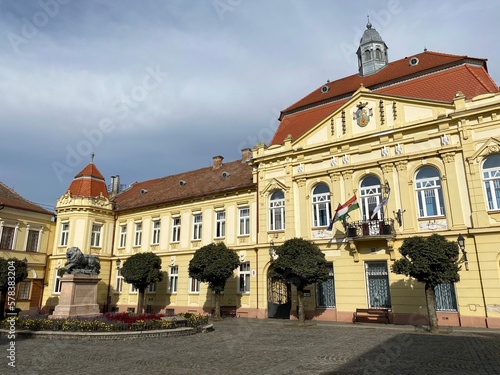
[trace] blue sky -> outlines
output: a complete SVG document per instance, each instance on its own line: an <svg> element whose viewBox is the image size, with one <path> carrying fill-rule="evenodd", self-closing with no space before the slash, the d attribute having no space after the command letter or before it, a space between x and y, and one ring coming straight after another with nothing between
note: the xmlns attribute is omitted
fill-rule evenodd
<svg viewBox="0 0 500 375"><path fill-rule="evenodd" d="M109 183L110 176L118 174L125 185L211 165L213 156L222 154L227 162L240 158L240 150L262 141L268 143L277 125L279 112L328 80L334 80L358 72L355 51L369 14L371 22L388 45L390 62L421 52L426 48L431 51L488 58L488 69L494 80L500 83L500 53L497 28L500 5L497 1L406 1L402 0L349 2L320 0L206 0L135 1L129 0L44 0L36 1L0 0L0 73L1 117L0 180L26 198L47 208L53 207L60 196L64 194L74 176L90 162L90 153L95 152L94 162Z"/></svg>

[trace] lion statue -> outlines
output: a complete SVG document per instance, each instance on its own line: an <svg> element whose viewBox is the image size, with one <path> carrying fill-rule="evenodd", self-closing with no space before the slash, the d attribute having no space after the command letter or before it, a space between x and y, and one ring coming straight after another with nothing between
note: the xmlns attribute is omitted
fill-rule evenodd
<svg viewBox="0 0 500 375"><path fill-rule="evenodd" d="M100 262L99 258L93 255L83 254L78 247L69 247L66 252L66 257L67 261L63 269L64 273L73 274L91 274L95 275L99 274L100 268Z"/></svg>

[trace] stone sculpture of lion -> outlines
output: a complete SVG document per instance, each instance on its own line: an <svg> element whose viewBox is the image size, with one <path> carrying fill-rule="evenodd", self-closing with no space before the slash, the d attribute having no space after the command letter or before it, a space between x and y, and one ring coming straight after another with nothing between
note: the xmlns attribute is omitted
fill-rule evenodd
<svg viewBox="0 0 500 375"><path fill-rule="evenodd" d="M69 247L66 252L66 257L67 261L64 267L65 273L72 274L91 274L95 275L99 274L100 268L100 262L99 258L93 255L83 254L78 247Z"/></svg>

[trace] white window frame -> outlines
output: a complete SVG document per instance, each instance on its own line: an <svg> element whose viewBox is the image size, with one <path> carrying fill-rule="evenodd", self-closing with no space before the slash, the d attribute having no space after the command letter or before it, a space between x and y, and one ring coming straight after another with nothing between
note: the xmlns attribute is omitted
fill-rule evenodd
<svg viewBox="0 0 500 375"><path fill-rule="evenodd" d="M177 294L178 282L178 266L170 266L169 278L169 282L168 293L171 294Z"/></svg>
<svg viewBox="0 0 500 375"><path fill-rule="evenodd" d="M250 292L250 277L251 273L250 266L250 262L242 262L239 267L238 270L238 289L237 289L239 294L249 294Z"/></svg>
<svg viewBox="0 0 500 375"><path fill-rule="evenodd" d="M60 242L59 242L61 247L66 246L68 245L69 231L70 226L69 222L62 222L61 225L61 231Z"/></svg>
<svg viewBox="0 0 500 375"><path fill-rule="evenodd" d="M150 284L149 284L147 288L146 289L146 293L149 294L155 294L157 290L157 282L155 282Z"/></svg>
<svg viewBox="0 0 500 375"><path fill-rule="evenodd" d="M141 246L142 242L142 222L137 222L135 223L134 240L134 247L136 247Z"/></svg>
<svg viewBox="0 0 500 375"><path fill-rule="evenodd" d="M125 222L124 224L120 224L119 244L119 248L124 248L126 247L127 229L127 225Z"/></svg>
<svg viewBox="0 0 500 375"><path fill-rule="evenodd" d="M415 187L419 218L428 218L445 216L444 201L440 201L445 198L443 198L441 179L439 171L433 167L423 167L418 170L415 175ZM437 170L438 176L426 178L417 178L418 173L427 168ZM435 215L432 215L427 212L426 198L434 199L435 205L437 211Z"/></svg>
<svg viewBox="0 0 500 375"><path fill-rule="evenodd" d="M138 289L134 287L134 285L133 284L129 284L130 286L130 294L136 294L138 293Z"/></svg>
<svg viewBox="0 0 500 375"><path fill-rule="evenodd" d="M484 165L491 158L498 158L500 155L493 155L485 159L483 163L482 172L483 179L486 198L487 207L488 211L495 211L500 210L500 199L498 196L497 191L500 191L500 164L494 166L489 168L485 168Z"/></svg>
<svg viewBox="0 0 500 375"><path fill-rule="evenodd" d="M121 273L121 269L117 269L115 280L115 293L120 294L122 293L123 289L124 278Z"/></svg>
<svg viewBox="0 0 500 375"><path fill-rule="evenodd" d="M30 227L28 224L27 232L25 250L28 252L39 252L43 228L37 229L30 229ZM36 241L32 241L32 242L36 242L34 248L35 249L30 249L30 234L33 234L31 233L36 234Z"/></svg>
<svg viewBox="0 0 500 375"><path fill-rule="evenodd" d="M250 208L248 207L241 207L243 208L239 208L238 212L239 218L239 236L246 236L250 234Z"/></svg>
<svg viewBox="0 0 500 375"><path fill-rule="evenodd" d="M193 214L193 235L192 239L196 241L202 239L202 214Z"/></svg>
<svg viewBox="0 0 500 375"><path fill-rule="evenodd" d="M224 238L225 236L226 218L225 211L216 211L215 214L215 238Z"/></svg>
<svg viewBox="0 0 500 375"><path fill-rule="evenodd" d="M58 273L59 269L58 267L55 271L54 285L53 294L60 294L61 292L62 285L61 278L62 278Z"/></svg>
<svg viewBox="0 0 500 375"><path fill-rule="evenodd" d="M91 239L90 246L93 247L101 247L101 243L102 231L103 225L98 223L94 223L92 226Z"/></svg>
<svg viewBox="0 0 500 375"><path fill-rule="evenodd" d="M285 229L285 205L284 192L280 190L275 190L269 197L269 231L281 231ZM280 193L284 196L281 198L275 198L276 193ZM275 219L279 218L279 220ZM281 223L281 225L277 224Z"/></svg>
<svg viewBox="0 0 500 375"><path fill-rule="evenodd" d="M322 227L328 227L330 223L331 219L331 194L329 186L325 183L318 183L312 190L312 213L313 227L317 228ZM327 192L315 193L315 189L325 186L328 190ZM323 223L320 222L320 218L326 215L326 221ZM325 211L325 215L322 215L323 211Z"/></svg>
<svg viewBox="0 0 500 375"><path fill-rule="evenodd" d="M161 220L159 219L157 219L152 221L152 240L151 244L154 245L158 245L160 242L160 236Z"/></svg>
<svg viewBox="0 0 500 375"><path fill-rule="evenodd" d="M174 243L179 243L180 241L181 222L181 218L179 217L173 217L172 220L172 237L171 242Z"/></svg>
<svg viewBox="0 0 500 375"><path fill-rule="evenodd" d="M380 180L378 176L372 175L365 178L361 181L360 188L360 199L363 221L370 221L374 210L379 204L382 198L382 189L381 185ZM373 178L378 180L378 184L362 186L368 178ZM376 219L381 220L382 218L382 210L379 210L376 215Z"/></svg>
<svg viewBox="0 0 500 375"><path fill-rule="evenodd" d="M189 293L192 294L199 294L200 292L200 281L197 279L189 277Z"/></svg>

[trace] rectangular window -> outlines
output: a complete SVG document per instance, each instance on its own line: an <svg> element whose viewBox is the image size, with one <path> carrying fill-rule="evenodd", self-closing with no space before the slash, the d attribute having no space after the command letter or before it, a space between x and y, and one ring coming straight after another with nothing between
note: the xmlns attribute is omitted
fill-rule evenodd
<svg viewBox="0 0 500 375"><path fill-rule="evenodd" d="M457 311L457 304L454 283L442 283L435 287L436 311Z"/></svg>
<svg viewBox="0 0 500 375"><path fill-rule="evenodd" d="M122 293L124 279L121 273L121 269L118 269L116 274L115 287L115 292L118 293Z"/></svg>
<svg viewBox="0 0 500 375"><path fill-rule="evenodd" d="M39 249L39 239L40 231L38 230L29 230L28 233L28 237L26 247L26 251L31 252L37 252Z"/></svg>
<svg viewBox="0 0 500 375"><path fill-rule="evenodd" d="M130 284L130 293L134 294L137 293L138 293L138 289L132 284Z"/></svg>
<svg viewBox="0 0 500 375"><path fill-rule="evenodd" d="M153 223L152 242L152 244L159 244L160 240L160 220L154 220Z"/></svg>
<svg viewBox="0 0 500 375"><path fill-rule="evenodd" d="M120 227L120 233L119 246L120 248L124 248L126 245L127 226L126 224L121 224Z"/></svg>
<svg viewBox="0 0 500 375"><path fill-rule="evenodd" d="M18 284L18 288L17 299L22 300L29 300L30 296L31 281L23 281Z"/></svg>
<svg viewBox="0 0 500 375"><path fill-rule="evenodd" d="M0 249L8 250L12 250L13 248L14 238L15 228L11 227L6 227L5 225L2 229L2 233L0 243Z"/></svg>
<svg viewBox="0 0 500 375"><path fill-rule="evenodd" d="M250 291L250 262L245 262L240 264L239 271L238 280L239 278L239 284L238 289L240 293L249 293Z"/></svg>
<svg viewBox="0 0 500 375"><path fill-rule="evenodd" d="M201 240L202 236L202 215L200 214L196 214L194 215L193 216L193 240Z"/></svg>
<svg viewBox="0 0 500 375"><path fill-rule="evenodd" d="M216 212L216 225L215 238L221 238L225 237L225 228L226 222L225 215L225 211L219 211L221 212Z"/></svg>
<svg viewBox="0 0 500 375"><path fill-rule="evenodd" d="M190 278L190 287L189 292L192 293L199 293L200 289L200 283L198 279Z"/></svg>
<svg viewBox="0 0 500 375"><path fill-rule="evenodd" d="M134 246L140 246L142 241L142 223L135 223L135 231L134 242Z"/></svg>
<svg viewBox="0 0 500 375"><path fill-rule="evenodd" d="M92 227L91 240L91 247L100 247L101 245L101 235L102 225L98 224L94 224Z"/></svg>
<svg viewBox="0 0 500 375"><path fill-rule="evenodd" d="M67 246L68 242L69 230L69 223L62 223L61 228L60 246Z"/></svg>
<svg viewBox="0 0 500 375"><path fill-rule="evenodd" d="M177 293L178 277L178 266L172 266L170 267L169 280L169 293L173 294Z"/></svg>
<svg viewBox="0 0 500 375"><path fill-rule="evenodd" d="M180 217L176 217L172 219L172 242L179 242L180 240L181 221Z"/></svg>
<svg viewBox="0 0 500 375"><path fill-rule="evenodd" d="M54 283L54 289L53 293L56 294L62 293L61 292L61 288L62 284L61 281L61 277L58 273L59 269L56 269Z"/></svg>
<svg viewBox="0 0 500 375"><path fill-rule="evenodd" d="M250 234L250 212L249 208L240 208L239 211L239 235L241 236Z"/></svg>
<svg viewBox="0 0 500 375"><path fill-rule="evenodd" d="M316 303L317 307L326 308L330 308L335 307L335 295L334 280L333 263L327 263L327 267L329 272L328 280L324 282L317 284L316 293Z"/></svg>
<svg viewBox="0 0 500 375"><path fill-rule="evenodd" d="M152 294L156 293L157 287L157 283L155 282L151 284L150 284L146 290L146 293L151 294Z"/></svg>

